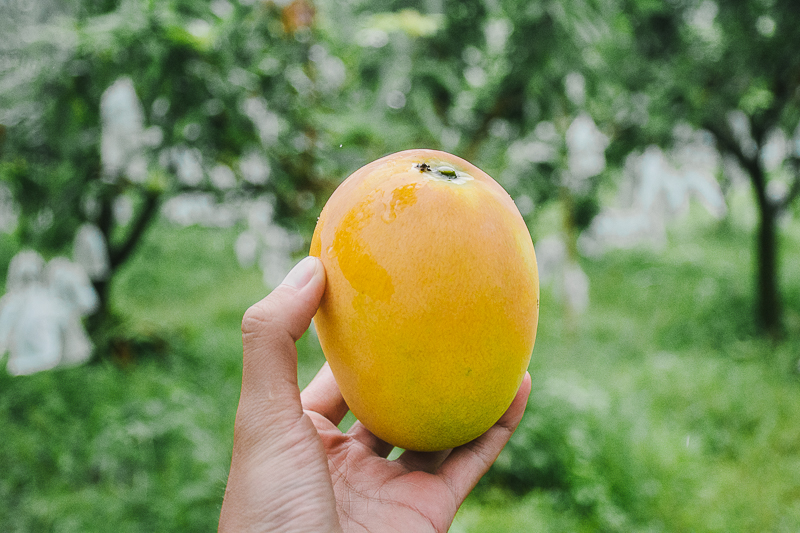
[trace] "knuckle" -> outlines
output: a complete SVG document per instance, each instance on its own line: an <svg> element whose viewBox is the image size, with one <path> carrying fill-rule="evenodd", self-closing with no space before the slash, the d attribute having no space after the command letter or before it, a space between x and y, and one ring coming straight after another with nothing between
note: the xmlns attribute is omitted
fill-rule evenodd
<svg viewBox="0 0 800 533"><path fill-rule="evenodd" d="M275 321L274 306L270 305L268 301L264 300L248 308L244 314L241 327L243 335L250 336L257 334L269 328Z"/></svg>

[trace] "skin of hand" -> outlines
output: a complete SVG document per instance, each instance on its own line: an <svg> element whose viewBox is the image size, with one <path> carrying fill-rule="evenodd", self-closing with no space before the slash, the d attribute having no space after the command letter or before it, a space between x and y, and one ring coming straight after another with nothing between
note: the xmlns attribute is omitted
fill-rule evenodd
<svg viewBox="0 0 800 533"><path fill-rule="evenodd" d="M404 452L394 461L386 459L393 447L373 435L358 421L344 434L336 427L349 410L326 363L301 394L298 386L296 342L308 328L325 289L325 268L316 257L307 257L295 266L280 286L246 312L242 323L243 341L243 373L241 394L235 421L232 462L219 523L220 532L338 532L402 533L447 532L461 503L495 460L521 420L532 383L527 373L513 402L501 419L481 437L461 447L441 452Z"/></svg>

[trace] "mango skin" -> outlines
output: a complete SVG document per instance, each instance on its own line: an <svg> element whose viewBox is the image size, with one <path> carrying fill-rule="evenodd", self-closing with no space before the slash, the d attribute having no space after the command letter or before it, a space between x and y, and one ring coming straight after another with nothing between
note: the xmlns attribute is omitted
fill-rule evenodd
<svg viewBox="0 0 800 533"><path fill-rule="evenodd" d="M374 435L399 448L421 451L443 450L465 444L487 431L509 407L526 372L534 345L539 314L539 281L534 249L528 230L511 197L487 174L461 158L444 152L418 149L388 155L357 170L336 189L320 214L309 253L320 258L327 272L327 286L314 321L321 345L349 409ZM453 179L419 168L423 162L433 168L450 168L473 179Z"/></svg>

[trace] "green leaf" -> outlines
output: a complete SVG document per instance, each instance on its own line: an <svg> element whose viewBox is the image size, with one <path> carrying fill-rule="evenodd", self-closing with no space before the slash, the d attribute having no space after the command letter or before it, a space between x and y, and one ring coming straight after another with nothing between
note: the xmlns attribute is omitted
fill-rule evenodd
<svg viewBox="0 0 800 533"><path fill-rule="evenodd" d="M395 13L378 13L373 15L370 19L369 27L386 31L387 32L400 31L412 37L428 37L436 33L443 26L444 20L444 16L437 14L431 14L425 15L413 9L404 9Z"/></svg>
<svg viewBox="0 0 800 533"><path fill-rule="evenodd" d="M774 94L766 87L766 83L763 79L759 79L749 87L739 102L739 108L747 114L751 116L759 112L770 108L774 100Z"/></svg>

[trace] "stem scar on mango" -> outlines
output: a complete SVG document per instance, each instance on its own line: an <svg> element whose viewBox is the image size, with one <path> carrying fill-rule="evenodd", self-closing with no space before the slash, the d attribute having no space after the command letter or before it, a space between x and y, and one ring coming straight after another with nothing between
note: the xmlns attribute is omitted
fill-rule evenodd
<svg viewBox="0 0 800 533"><path fill-rule="evenodd" d="M457 172L452 167L443 166L436 168L432 167L426 163L419 163L414 166L421 171L419 172L432 172L436 174L449 180L452 180L458 177Z"/></svg>

